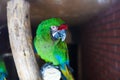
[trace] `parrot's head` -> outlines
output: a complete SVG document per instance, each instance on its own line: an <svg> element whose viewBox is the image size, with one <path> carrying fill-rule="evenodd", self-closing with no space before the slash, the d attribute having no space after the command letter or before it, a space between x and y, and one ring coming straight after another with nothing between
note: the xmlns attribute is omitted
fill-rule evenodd
<svg viewBox="0 0 120 80"><path fill-rule="evenodd" d="M48 19L44 21L42 21L38 27L37 31L37 35L40 35L42 33L44 35L46 35L50 37L54 40L59 40L60 38L63 42L65 40L66 36L66 31L68 27L67 26L63 20L59 18L51 18L49 19Z"/></svg>

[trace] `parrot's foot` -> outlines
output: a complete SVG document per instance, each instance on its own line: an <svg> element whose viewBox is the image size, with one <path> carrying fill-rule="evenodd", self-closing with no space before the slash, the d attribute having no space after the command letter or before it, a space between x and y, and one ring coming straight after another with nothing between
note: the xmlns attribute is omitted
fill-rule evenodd
<svg viewBox="0 0 120 80"><path fill-rule="evenodd" d="M61 76L61 72L55 67L57 66L54 66L50 63L45 63L47 64L43 65L40 71L42 75L43 80L60 80Z"/></svg>

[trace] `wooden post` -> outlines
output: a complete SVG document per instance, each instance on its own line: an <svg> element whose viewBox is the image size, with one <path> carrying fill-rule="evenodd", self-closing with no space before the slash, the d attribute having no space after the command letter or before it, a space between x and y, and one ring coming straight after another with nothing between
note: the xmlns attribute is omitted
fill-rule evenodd
<svg viewBox="0 0 120 80"><path fill-rule="evenodd" d="M7 3L7 14L8 26L9 36L12 52L15 63L17 69L18 75L20 80L41 80L38 67L34 54L32 46L32 40L30 24L30 20L29 7L29 3L23 0L12 0Z"/></svg>

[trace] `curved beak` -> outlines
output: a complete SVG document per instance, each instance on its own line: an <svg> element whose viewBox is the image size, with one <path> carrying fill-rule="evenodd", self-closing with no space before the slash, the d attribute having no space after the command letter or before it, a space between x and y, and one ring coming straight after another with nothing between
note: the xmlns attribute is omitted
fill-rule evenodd
<svg viewBox="0 0 120 80"><path fill-rule="evenodd" d="M53 38L56 39L61 39L63 42L66 38L66 32L67 26L66 25L62 25L60 26L59 26L58 30L56 32L52 33Z"/></svg>
<svg viewBox="0 0 120 80"><path fill-rule="evenodd" d="M63 42L66 38L66 31L65 30L61 30L57 33L59 34L59 37Z"/></svg>
<svg viewBox="0 0 120 80"><path fill-rule="evenodd" d="M52 35L55 40L60 39L63 41L65 40L66 36L66 31L64 30L59 30L53 33L52 34Z"/></svg>

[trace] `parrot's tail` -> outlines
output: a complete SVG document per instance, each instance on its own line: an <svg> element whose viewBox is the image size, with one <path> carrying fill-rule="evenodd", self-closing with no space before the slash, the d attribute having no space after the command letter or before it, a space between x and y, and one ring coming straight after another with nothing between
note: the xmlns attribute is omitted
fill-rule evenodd
<svg viewBox="0 0 120 80"><path fill-rule="evenodd" d="M63 77L62 76L63 80L74 80L73 76L69 69L68 69L67 65L64 65L64 67L62 66L60 66L60 69L62 73Z"/></svg>
<svg viewBox="0 0 120 80"><path fill-rule="evenodd" d="M0 76L0 80L6 80L6 78L2 76Z"/></svg>
<svg viewBox="0 0 120 80"><path fill-rule="evenodd" d="M7 76L8 75L4 73L0 73L0 80L8 80L6 78Z"/></svg>
<svg viewBox="0 0 120 80"><path fill-rule="evenodd" d="M7 80L5 77L4 80Z"/></svg>

